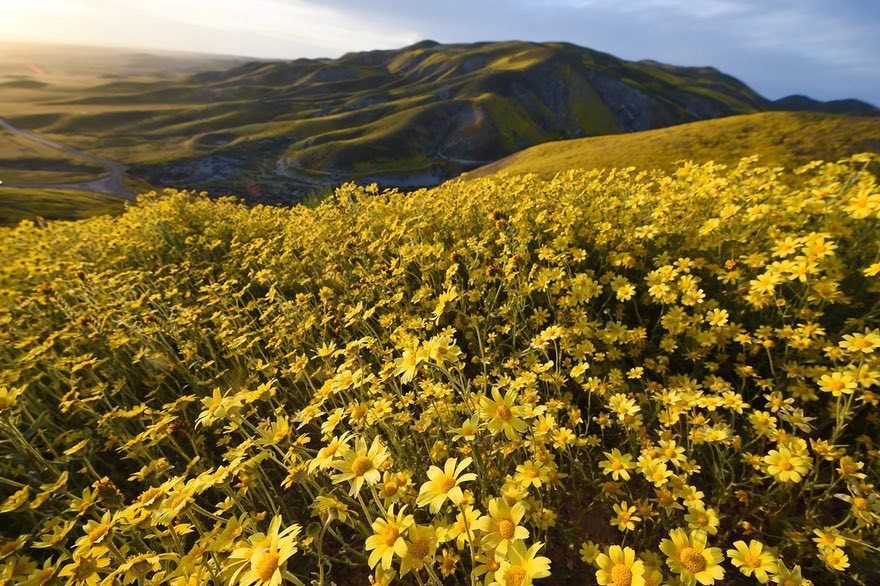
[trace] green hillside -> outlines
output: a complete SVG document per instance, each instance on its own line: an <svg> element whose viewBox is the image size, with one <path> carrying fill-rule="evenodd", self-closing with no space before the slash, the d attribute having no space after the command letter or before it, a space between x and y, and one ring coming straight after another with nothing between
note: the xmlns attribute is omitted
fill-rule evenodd
<svg viewBox="0 0 880 586"><path fill-rule="evenodd" d="M157 186L171 185L246 196L252 200L291 201L305 191L350 180L405 187L434 184L532 145L555 140L638 131L723 116L764 111L773 105L743 83L710 67L677 67L648 61L632 62L571 44L511 42L443 45L428 41L397 50L350 53L338 59L307 59L237 63L186 56L131 54L113 57L80 55L78 61L51 56L51 51L0 58L0 111L17 127L129 166L128 173ZM38 65L43 73L30 72L23 64Z"/></svg>
<svg viewBox="0 0 880 586"><path fill-rule="evenodd" d="M66 154L61 151L17 135L0 127L0 181L7 183L29 182L34 183L62 183L88 180L104 173L104 169L74 156Z"/></svg>
<svg viewBox="0 0 880 586"><path fill-rule="evenodd" d="M815 160L834 160L859 152L880 152L880 117L867 117L797 112L766 112L691 123L668 128L625 134L552 142L535 146L468 173L471 178L502 172L513 174L535 173L548 177L567 169L596 169L633 166L640 169L656 169L669 170L682 161L734 163L747 156L758 155L765 164L781 165L790 168Z"/></svg>
<svg viewBox="0 0 880 586"><path fill-rule="evenodd" d="M10 188L5 187L0 190L0 226L14 225L23 220L33 220L40 218L47 220L73 220L108 214L118 214L124 210L124 203L121 199L96 193L73 190L50 189Z"/></svg>

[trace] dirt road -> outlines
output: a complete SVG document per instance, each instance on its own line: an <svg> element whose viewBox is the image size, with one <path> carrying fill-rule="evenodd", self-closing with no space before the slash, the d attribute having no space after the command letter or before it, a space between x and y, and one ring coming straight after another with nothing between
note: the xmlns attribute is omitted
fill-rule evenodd
<svg viewBox="0 0 880 586"><path fill-rule="evenodd" d="M90 181L71 183L45 184L9 184L3 183L0 188L4 187L50 189L73 190L85 191L111 195L132 201L136 200L136 195L125 188L123 182L125 167L120 163L101 158L72 147L66 146L17 128L10 123L6 119L0 118L0 127L31 140L104 167L110 174Z"/></svg>

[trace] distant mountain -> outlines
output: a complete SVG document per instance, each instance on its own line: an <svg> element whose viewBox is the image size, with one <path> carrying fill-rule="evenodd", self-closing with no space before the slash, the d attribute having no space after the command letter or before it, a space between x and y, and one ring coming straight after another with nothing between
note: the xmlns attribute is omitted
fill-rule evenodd
<svg viewBox="0 0 880 586"><path fill-rule="evenodd" d="M30 106L6 115L17 125L129 165L129 173L154 185L169 185L245 195L255 200L290 201L309 191L351 180L403 187L429 186L536 144L565 139L642 131L696 121L781 108L803 109L805 102L771 102L738 80L711 67L679 67L651 61L627 62L611 55L565 43L504 42L444 45L428 40L402 49L351 53L336 59L302 59L281 62L253 61L229 68L164 79L122 77L68 90L54 86L18 88L19 102ZM816 102L806 109L832 107Z"/></svg>
<svg viewBox="0 0 880 586"><path fill-rule="evenodd" d="M857 99L845 99L822 102L803 95L790 95L772 102L770 106L771 110L798 111L807 111L842 114L863 115L880 115L880 111L873 105Z"/></svg>
<svg viewBox="0 0 880 586"><path fill-rule="evenodd" d="M634 63L573 45L557 43L538 44L518 42L442 45L428 41L399 50L352 53L335 60L300 60L282 63L253 63L222 72L193 76L200 87L193 97L218 103L255 99L266 111L284 109L271 117L271 126L226 128L218 139L228 143L208 154L146 170L151 179L178 183L202 179L202 185L224 183L209 176L235 159L247 166L248 153L257 145L276 145L274 173L301 187L354 179L406 187L431 185L531 145L558 139L636 131L763 109L767 102L743 83L712 68L682 68L652 63ZM208 133L197 138L203 146L217 135ZM244 105L248 112L260 116L252 107Z"/></svg>
<svg viewBox="0 0 880 586"><path fill-rule="evenodd" d="M834 161L859 152L880 152L880 117L840 115L806 112L764 112L689 123L672 127L626 134L550 142L535 146L470 172L467 176L473 178L498 173L517 174L536 173L547 178L567 169L596 169L633 166L639 169L673 170L681 161L708 162L735 164L743 157L758 155L762 164L793 168L814 160Z"/></svg>

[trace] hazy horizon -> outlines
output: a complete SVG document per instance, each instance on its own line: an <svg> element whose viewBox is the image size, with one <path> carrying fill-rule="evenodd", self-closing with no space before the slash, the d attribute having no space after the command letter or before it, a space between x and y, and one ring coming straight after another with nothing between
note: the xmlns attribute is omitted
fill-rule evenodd
<svg viewBox="0 0 880 586"><path fill-rule="evenodd" d="M229 0L189 0L184 6L171 0L155 0L148 4L127 0L32 0L0 6L0 41L86 46L147 51L184 52L263 59L334 58L347 52L400 48L428 38L444 44L510 40L568 42L633 61L648 59L681 66L711 66L740 79L770 100L801 93L820 100L857 98L880 106L880 35L875 35L880 19L880 7L865 1L847 0L830 4L819 1L706 0L697 5L685 0L634 0L623 5L605 0L528 0L469 2L455 0L440 6L429 3L380 0L365 7L353 0L333 0L319 4L310 0L254 0L246 5Z"/></svg>

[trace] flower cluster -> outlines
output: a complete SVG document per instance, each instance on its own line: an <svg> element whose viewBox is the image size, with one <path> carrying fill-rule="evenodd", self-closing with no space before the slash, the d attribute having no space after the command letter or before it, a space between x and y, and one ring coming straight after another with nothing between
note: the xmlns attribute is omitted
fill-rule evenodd
<svg viewBox="0 0 880 586"><path fill-rule="evenodd" d="M837 163L813 163L789 172L745 159L737 167L685 164L670 174L624 169L459 181L407 194L347 185L318 207L248 207L187 192L149 193L120 217L15 227L0 234L0 583L234 585L388 583L524 586L537 582L594 580L600 585L721 584L733 579L790 585L835 583L847 575L866 585L880 580L880 421L880 197L874 156L859 155Z"/></svg>

